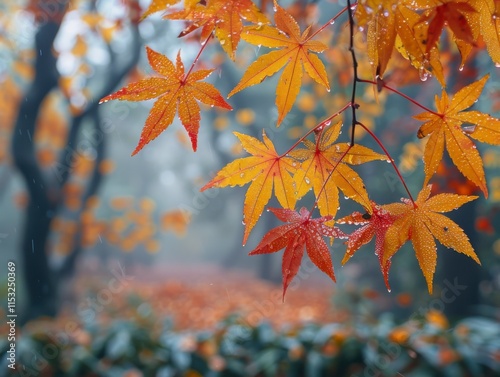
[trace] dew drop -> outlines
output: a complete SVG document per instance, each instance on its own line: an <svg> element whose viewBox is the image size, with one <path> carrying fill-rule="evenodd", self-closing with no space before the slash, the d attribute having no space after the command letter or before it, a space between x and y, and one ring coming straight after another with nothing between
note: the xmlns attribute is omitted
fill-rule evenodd
<svg viewBox="0 0 500 377"><path fill-rule="evenodd" d="M421 81L423 81L423 82L427 80L429 75L425 68L421 67L419 69L419 76Z"/></svg>

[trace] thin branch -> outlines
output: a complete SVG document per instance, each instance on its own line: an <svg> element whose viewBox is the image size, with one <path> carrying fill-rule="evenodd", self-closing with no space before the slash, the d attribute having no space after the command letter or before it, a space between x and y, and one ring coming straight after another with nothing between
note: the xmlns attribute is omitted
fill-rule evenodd
<svg viewBox="0 0 500 377"><path fill-rule="evenodd" d="M356 111L358 107L355 102L356 94L356 88L358 80L358 64L355 53L354 48L354 20L353 13L350 0L347 0L348 8L349 21L350 41L349 50L351 53L353 64L353 80L351 100L352 118L351 134L351 138L350 145L354 145L355 128L358 123L356 116Z"/></svg>
<svg viewBox="0 0 500 377"><path fill-rule="evenodd" d="M342 10L330 19L323 25L317 30L308 37L306 38L305 42L309 41L310 40L329 26L334 24L337 19L338 18L344 13L348 10L348 7L344 7ZM353 7L357 5L357 3L354 4Z"/></svg>

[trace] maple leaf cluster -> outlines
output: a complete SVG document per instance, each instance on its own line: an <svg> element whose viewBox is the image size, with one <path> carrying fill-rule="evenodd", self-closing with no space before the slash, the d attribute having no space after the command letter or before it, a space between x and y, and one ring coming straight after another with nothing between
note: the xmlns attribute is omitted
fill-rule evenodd
<svg viewBox="0 0 500 377"><path fill-rule="evenodd" d="M294 17L274 0L274 24L266 16L267 8L260 9L252 0L183 0L153 0L142 18L161 11L164 19L182 21L186 25L179 38L195 32L199 35L200 51L187 72L178 52L175 62L147 47L148 61L159 77L147 78L127 86L100 101L119 100L140 101L157 98L145 123L135 154L172 124L177 113L196 151L201 116L198 102L228 110L233 109L213 85L204 81L214 69L193 69L210 39L216 39L230 59L234 60L241 41L270 49L247 67L238 84L228 93L228 98L282 71L276 86L277 127L281 124L293 107L301 89L304 73L327 92L331 90L328 70L319 54L333 48L315 37L346 13L348 27L338 31L351 33L349 51L353 60L352 98L344 107L327 117L303 135L285 153L278 153L273 143L263 131L261 140L245 134L234 133L249 156L234 160L221 169L202 189L249 185L244 202L244 245L273 195L282 207L269 209L285 224L269 231L251 254L274 253L284 248L282 269L284 292L298 271L305 250L315 265L335 281L330 253L324 237L346 239L347 250L342 263L346 263L360 248L375 238L375 250L386 285L390 289L388 274L392 256L410 240L431 293L437 257L436 242L479 261L466 235L458 225L442 214L458 208L477 197L444 193L431 196L431 179L437 170L445 149L460 172L488 197L488 190L481 157L472 139L495 145L500 145L500 120L482 112L468 109L477 101L488 79L488 75L460 89L453 95L448 95L441 53L449 44L446 38L453 41L461 55L461 67L465 64L474 49L487 51L496 65L500 65L500 2L493 0L363 0L345 7L322 26L311 25L302 30ZM356 117L357 111L363 111L356 99L356 84L370 83L379 91L386 89L408 99L425 111L413 117L423 123L416 133L419 138L428 138L423 154L425 178L419 196L414 200L394 162L377 136ZM435 97L436 111L424 106L384 82L384 73L389 72L396 51L418 71L423 82L432 74L443 87L441 97ZM363 180L353 167L372 161L388 161L396 170L409 196L396 203L380 204L372 201ZM355 33L363 33L365 53L369 60L374 81L359 77L356 49L353 42ZM363 209L335 221L340 204L339 193L361 205ZM363 128L381 147L383 154L355 143L355 127ZM337 118L348 109L352 110L351 141L342 143L337 141L344 126ZM313 208L296 211L297 203L311 193L315 200ZM359 227L349 235L337 228L334 224L354 224ZM312 218L316 207L321 217Z"/></svg>

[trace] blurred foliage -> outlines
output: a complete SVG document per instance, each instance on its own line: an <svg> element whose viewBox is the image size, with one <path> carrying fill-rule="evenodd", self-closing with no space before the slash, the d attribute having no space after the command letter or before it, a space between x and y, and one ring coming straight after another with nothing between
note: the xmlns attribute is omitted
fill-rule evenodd
<svg viewBox="0 0 500 377"><path fill-rule="evenodd" d="M116 318L112 323L79 323L65 319L54 320L44 319L31 322L25 327L17 343L18 375L65 376L162 376L190 376L365 376L369 375L388 376L497 376L500 371L500 324L484 318L466 318L450 328L447 320L440 312L430 310L423 318L415 318L398 325L388 316L374 322L354 321L326 324L308 323L276 329L264 321L253 327L240 315L231 315L211 329L204 331L175 331L170 320L159 320L153 316L146 303L130 298L129 305L137 308L135 318ZM3 338L0 348L4 353L8 348ZM9 370L2 364L2 371Z"/></svg>
<svg viewBox="0 0 500 377"><path fill-rule="evenodd" d="M191 279L172 277L160 284L135 278L155 279L157 273L165 274L165 267L145 274L139 270L123 271L114 277L124 277L104 286L95 275L91 280L86 273L76 283L78 299L74 305L76 314L66 308L56 319L40 318L17 329L16 348L17 373L1 374L8 372L6 357L0 359L0 376L85 377L123 377L274 376L346 376L353 377L376 376L419 376L486 377L500 375L500 322L480 316L461 319L454 323L430 305L414 305L404 321L395 320L395 314L376 314L372 307L381 305L381 295L371 289L345 289L333 296L333 302L326 299L332 287L309 281L292 290L283 304L279 286L249 278L242 273L212 274L190 272ZM412 298L410 294L400 294L395 302L398 306L410 309ZM10 345L3 336L0 340L0 354L5 355ZM1 323L0 333L8 333L8 324ZM179 275L185 275L186 271L176 268Z"/></svg>

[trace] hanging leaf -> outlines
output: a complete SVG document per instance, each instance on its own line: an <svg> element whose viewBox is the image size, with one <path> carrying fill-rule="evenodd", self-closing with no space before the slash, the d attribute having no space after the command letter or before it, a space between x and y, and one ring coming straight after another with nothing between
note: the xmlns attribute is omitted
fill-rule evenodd
<svg viewBox="0 0 500 377"><path fill-rule="evenodd" d="M256 248L250 252L250 255L273 253L285 248L282 264L283 288L283 299L290 283L296 275L300 267L305 248L310 259L317 267L335 281L335 277L329 250L323 238L328 237L345 238L345 236L339 229L325 225L325 223L334 219L330 216L312 219L308 210L304 207L298 212L288 209L269 208L277 218L287 224L276 227L267 233Z"/></svg>
<svg viewBox="0 0 500 377"><path fill-rule="evenodd" d="M190 136L193 150L196 151L200 117L200 109L196 100L209 105L231 110L233 109L224 99L216 88L211 84L199 81L206 78L212 73L214 69L194 71L186 75L184 67L178 52L175 66L167 57L147 47L147 54L150 65L155 71L164 77L157 77L147 78L135 83L130 84L116 92L101 99L100 103L112 100L140 101L158 98L150 112L142 132L138 145L132 154L138 153L145 145L159 136L173 121L177 111L181 122Z"/></svg>

